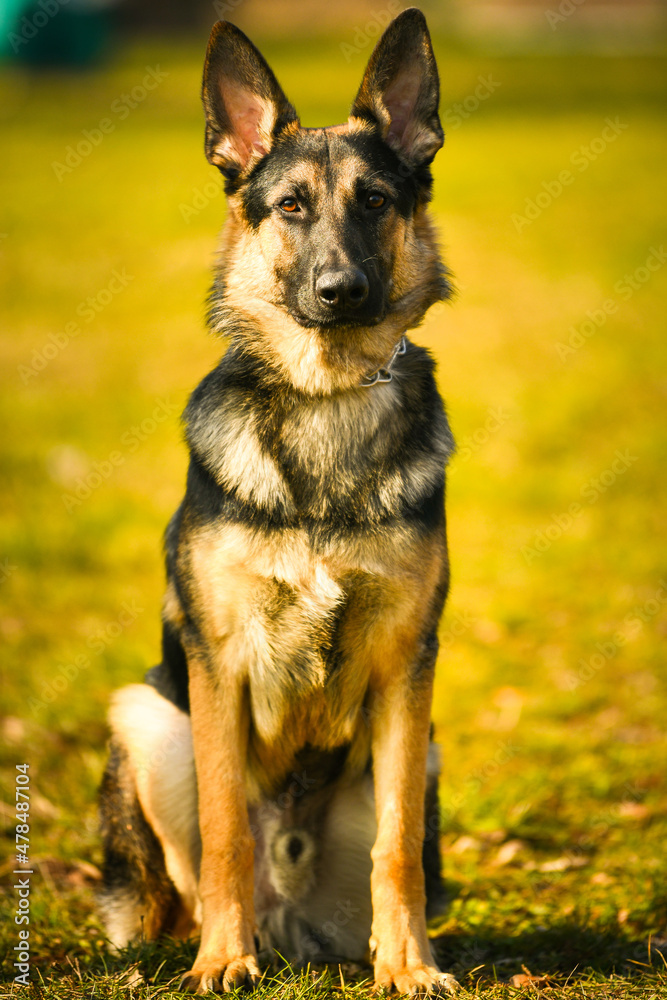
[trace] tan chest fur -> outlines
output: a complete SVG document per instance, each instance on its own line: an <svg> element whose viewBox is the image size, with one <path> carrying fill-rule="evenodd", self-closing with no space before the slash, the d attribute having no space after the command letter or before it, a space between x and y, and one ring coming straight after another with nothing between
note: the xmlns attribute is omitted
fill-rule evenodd
<svg viewBox="0 0 667 1000"><path fill-rule="evenodd" d="M317 551L303 529L271 532L230 524L216 530L204 529L190 539L187 547L188 577L196 588L193 604L199 611L198 628L205 642L207 659L222 687L234 679L247 685L251 726L249 758L251 784L266 787L289 770L298 751L306 745L329 750L350 743L348 768L362 768L367 760L370 730L363 708L369 685L378 681L394 659L397 648L413 641L423 614L424 599L435 584L441 554L436 541L428 549L408 527L375 530L360 537L340 539Z"/></svg>

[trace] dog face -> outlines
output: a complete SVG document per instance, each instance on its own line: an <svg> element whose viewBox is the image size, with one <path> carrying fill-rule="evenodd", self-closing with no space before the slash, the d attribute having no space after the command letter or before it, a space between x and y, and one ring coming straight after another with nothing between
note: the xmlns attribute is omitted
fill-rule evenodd
<svg viewBox="0 0 667 1000"><path fill-rule="evenodd" d="M307 327L362 326L377 324L385 317L399 272L406 267L397 250L412 229L418 193L414 182L402 183L399 159L376 134L375 130L360 122L338 129L287 129L272 152L251 175L240 194L243 213L255 233L270 270L275 298L299 324Z"/></svg>
<svg viewBox="0 0 667 1000"><path fill-rule="evenodd" d="M206 156L224 175L230 205L211 311L224 316L226 309L254 320L258 336L275 337L291 324L294 345L304 342L297 329L311 331L347 364L351 341L369 357L374 343L380 359L395 342L397 334L419 321L432 303L450 292L426 211L432 183L429 165L444 139L438 116L438 77L428 31L421 11L411 8L391 23L372 55L346 124L326 128L304 129L263 57L238 29L224 21L213 27L204 69L203 100L206 116Z"/></svg>

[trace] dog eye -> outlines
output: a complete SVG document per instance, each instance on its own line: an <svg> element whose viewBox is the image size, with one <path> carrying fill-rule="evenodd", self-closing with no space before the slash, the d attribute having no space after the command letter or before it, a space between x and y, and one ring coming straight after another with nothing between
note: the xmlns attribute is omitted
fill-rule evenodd
<svg viewBox="0 0 667 1000"><path fill-rule="evenodd" d="M300 211L300 207L295 197L286 197L280 202L279 207L285 212L291 213Z"/></svg>
<svg viewBox="0 0 667 1000"><path fill-rule="evenodd" d="M375 210L384 206L386 200L384 196L376 191L368 195L366 202L366 207Z"/></svg>

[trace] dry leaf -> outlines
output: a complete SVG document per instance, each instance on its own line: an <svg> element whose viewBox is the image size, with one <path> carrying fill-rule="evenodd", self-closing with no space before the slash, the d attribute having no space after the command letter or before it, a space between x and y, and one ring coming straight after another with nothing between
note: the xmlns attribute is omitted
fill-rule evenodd
<svg viewBox="0 0 667 1000"><path fill-rule="evenodd" d="M549 976L537 976L524 973L515 975L510 980L511 985L520 988L530 986L539 989L547 987L549 984Z"/></svg>
<svg viewBox="0 0 667 1000"><path fill-rule="evenodd" d="M469 850L479 851L481 847L480 841L470 836L462 835L448 848L448 852L455 854L461 854Z"/></svg>
<svg viewBox="0 0 667 1000"><path fill-rule="evenodd" d="M543 863L538 866L538 870L545 873L566 871L573 868L577 868L585 866L588 862L586 858L578 855L576 856L565 856Z"/></svg>
<svg viewBox="0 0 667 1000"><path fill-rule="evenodd" d="M618 813L621 817L641 820L650 816L650 809L645 805L638 802L628 801L620 804L618 808Z"/></svg>
<svg viewBox="0 0 667 1000"><path fill-rule="evenodd" d="M505 840L507 836L507 831L504 829L496 829L491 831L484 833L484 840L489 844L502 844Z"/></svg>
<svg viewBox="0 0 667 1000"><path fill-rule="evenodd" d="M15 744L21 743L25 739L26 727L24 722L20 718L13 716L5 716L0 723L0 728L3 737L8 743Z"/></svg>
<svg viewBox="0 0 667 1000"><path fill-rule="evenodd" d="M128 988L145 984L145 980L144 977L137 966L133 966L119 975L117 979L122 988Z"/></svg>
<svg viewBox="0 0 667 1000"><path fill-rule="evenodd" d="M501 867L511 863L518 854L524 849L525 845L523 841L516 839L507 842L500 847L492 864L496 867Z"/></svg>
<svg viewBox="0 0 667 1000"><path fill-rule="evenodd" d="M33 789L31 792L31 797L30 801L31 811L42 818L49 819L57 819L60 814L59 808L49 801L45 796Z"/></svg>

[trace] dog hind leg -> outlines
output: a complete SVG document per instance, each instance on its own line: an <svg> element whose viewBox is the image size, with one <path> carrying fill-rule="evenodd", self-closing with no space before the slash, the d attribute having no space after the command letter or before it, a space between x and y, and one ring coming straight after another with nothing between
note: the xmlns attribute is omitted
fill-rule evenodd
<svg viewBox="0 0 667 1000"><path fill-rule="evenodd" d="M163 933L186 937L198 922L197 876L200 850L197 820L197 797L189 717L147 685L130 685L115 694L110 715L112 731L111 751L100 794L100 808L105 851L104 882L99 899L109 938L119 948L141 935L150 940Z"/></svg>

